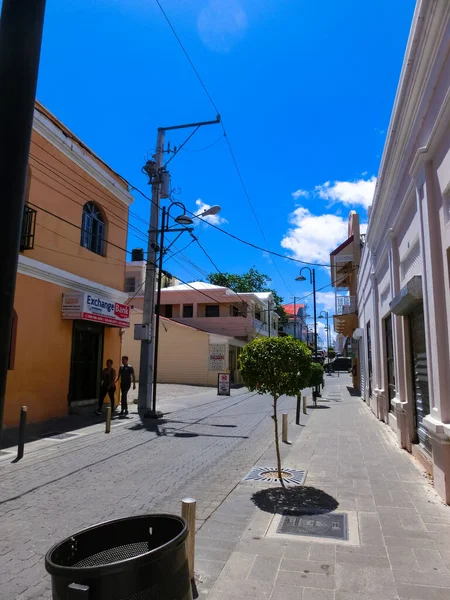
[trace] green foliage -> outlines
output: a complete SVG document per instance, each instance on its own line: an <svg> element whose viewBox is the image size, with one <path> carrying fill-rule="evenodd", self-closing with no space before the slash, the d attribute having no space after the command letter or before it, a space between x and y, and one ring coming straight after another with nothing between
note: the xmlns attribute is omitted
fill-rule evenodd
<svg viewBox="0 0 450 600"><path fill-rule="evenodd" d="M299 394L301 390L309 385L311 369L311 354L304 343L289 336L283 337L257 338L245 346L239 358L239 366L244 383L251 391L257 391L262 394L267 393L277 398L284 394L292 396Z"/></svg>
<svg viewBox="0 0 450 600"><path fill-rule="evenodd" d="M323 383L324 373L324 369L322 365L318 363L312 363L311 366L309 385L311 387L319 386Z"/></svg>
<svg viewBox="0 0 450 600"><path fill-rule="evenodd" d="M330 346L328 349L328 359L331 360L336 357L336 353L333 347Z"/></svg>
<svg viewBox="0 0 450 600"><path fill-rule="evenodd" d="M256 268L252 267L249 271L241 275L237 274L223 273L212 273L208 276L208 280L211 284L226 287L238 293L265 292L272 292L275 304L278 308L282 304L283 298L278 295L276 291L267 286L271 280L269 276L258 271Z"/></svg>

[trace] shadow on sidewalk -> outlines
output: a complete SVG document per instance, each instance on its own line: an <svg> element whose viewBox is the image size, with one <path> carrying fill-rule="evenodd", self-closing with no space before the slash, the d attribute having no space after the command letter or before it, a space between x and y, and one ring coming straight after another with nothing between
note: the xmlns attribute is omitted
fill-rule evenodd
<svg viewBox="0 0 450 600"><path fill-rule="evenodd" d="M360 397L361 396L361 392L357 389L351 386L346 386L350 396Z"/></svg>
<svg viewBox="0 0 450 600"><path fill-rule="evenodd" d="M95 407L90 407L89 411L87 410L81 414L73 414L57 418L53 418L43 422L26 424L25 443L62 434L71 432L104 422L104 416L98 416L94 414ZM4 429L2 436L2 448L6 448L17 445L19 432L18 426Z"/></svg>
<svg viewBox="0 0 450 600"><path fill-rule="evenodd" d="M293 515L297 515L301 511L301 515L316 514L318 509L323 512L333 512L339 505L337 500L322 490L308 486L300 486L286 489L279 487L260 490L254 493L251 498L252 502L262 511L274 514Z"/></svg>
<svg viewBox="0 0 450 600"><path fill-rule="evenodd" d="M141 422L131 426L128 429L132 431L136 431L145 430L149 432L154 433L159 437L173 437L182 438L211 437L231 438L242 439L248 439L248 436L217 434L200 433L188 431L187 428L190 426L198 425L201 420L190 423L189 422L165 419L164 417L160 419L153 420L147 419L141 419ZM234 425L213 425L206 423L202 425L214 427L237 427ZM174 427L173 425L178 423L182 424L185 423L185 427Z"/></svg>

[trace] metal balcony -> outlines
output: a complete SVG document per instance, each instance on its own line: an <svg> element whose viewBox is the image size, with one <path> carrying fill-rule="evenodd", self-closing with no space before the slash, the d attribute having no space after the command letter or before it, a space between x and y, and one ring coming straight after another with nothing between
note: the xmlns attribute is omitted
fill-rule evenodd
<svg viewBox="0 0 450 600"><path fill-rule="evenodd" d="M27 205L25 205L23 214L22 225L21 237L20 244L20 251L22 252L26 250L32 250L34 247L36 220L37 211L31 208Z"/></svg>

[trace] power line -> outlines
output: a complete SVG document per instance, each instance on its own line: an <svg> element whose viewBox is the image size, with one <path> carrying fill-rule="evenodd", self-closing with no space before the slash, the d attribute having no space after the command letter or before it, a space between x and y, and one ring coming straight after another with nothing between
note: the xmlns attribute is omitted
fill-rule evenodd
<svg viewBox="0 0 450 600"><path fill-rule="evenodd" d="M159 0L155 0L174 35L193 70L196 75L208 98L211 104L215 110L218 115L219 111L207 89L200 75L195 67L186 50L170 21L161 4Z"/></svg>
<svg viewBox="0 0 450 600"><path fill-rule="evenodd" d="M82 227L71 222L66 219L47 210L42 207L31 202L28 202L28 204L35 207L44 212L81 231ZM179 277L175 276L182 284L186 285L197 292L213 301L214 303L218 304L218 300L207 294L204 291L194 287ZM131 254L131 251L117 245L103 238L102 240L126 253ZM52 248L41 246L43 248L48 250L52 250ZM70 242L69 238L67 238Z"/></svg>
<svg viewBox="0 0 450 600"><path fill-rule="evenodd" d="M239 242L255 249L277 257L282 258L295 263L305 265L316 267L330 267L330 264L324 264L305 261L262 247L247 240L245 240L210 222L193 212L186 210L186 212L193 216L198 218L205 223L229 237ZM146 194L140 189L111 168L105 162L95 155L98 160L103 164L114 174L127 184L130 189L135 191L148 201L154 203L151 197ZM52 154L45 148L33 140L33 143L77 175L80 176L76 171L61 160ZM129 209L130 214L135 218L146 224L148 223L138 215ZM90 152L90 150L77 140L77 138L71 137ZM174 219L171 214L169 216L173 221ZM40 112L39 109L35 108ZM121 202L117 200L116 202Z"/></svg>
<svg viewBox="0 0 450 600"><path fill-rule="evenodd" d="M226 142L237 174L241 184L243 191L264 241L267 247L269 245L265 234L253 204L251 198L244 180L224 124L222 119L220 120ZM168 24L199 81L210 102L217 114L221 114L219 110L200 75L171 22L164 10L159 0L156 1L164 17ZM285 280L275 261L273 263L284 285L290 294L292 293Z"/></svg>

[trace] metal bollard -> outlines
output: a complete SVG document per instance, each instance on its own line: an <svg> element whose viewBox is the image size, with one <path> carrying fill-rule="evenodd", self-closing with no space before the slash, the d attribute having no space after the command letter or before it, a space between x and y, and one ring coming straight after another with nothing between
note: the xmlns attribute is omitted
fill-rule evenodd
<svg viewBox="0 0 450 600"><path fill-rule="evenodd" d="M89 587L87 586L76 584L70 584L67 590L67 600L88 600L89 596Z"/></svg>
<svg viewBox="0 0 450 600"><path fill-rule="evenodd" d="M300 425L300 419L301 401L301 396L297 394L296 416L296 424L299 425Z"/></svg>
<svg viewBox="0 0 450 600"><path fill-rule="evenodd" d="M188 536L186 540L186 550L188 559L189 573L192 582L194 579L195 553L195 538L196 516L196 500L192 498L184 498L182 501L182 516L188 524Z"/></svg>
<svg viewBox="0 0 450 600"><path fill-rule="evenodd" d="M112 415L111 406L107 406L106 411L105 431L105 433L109 434L111 429L111 417Z"/></svg>
<svg viewBox="0 0 450 600"><path fill-rule="evenodd" d="M282 417L282 442L284 443L288 443L288 414L283 412Z"/></svg>
<svg viewBox="0 0 450 600"><path fill-rule="evenodd" d="M307 415L308 414L306 408L306 403L307 399L306 396L303 396L302 401L303 399L303 414Z"/></svg>
<svg viewBox="0 0 450 600"><path fill-rule="evenodd" d="M17 456L14 462L17 462L23 458L24 454L25 435L27 416L27 406L22 406L21 408L19 430L18 443L18 447Z"/></svg>

